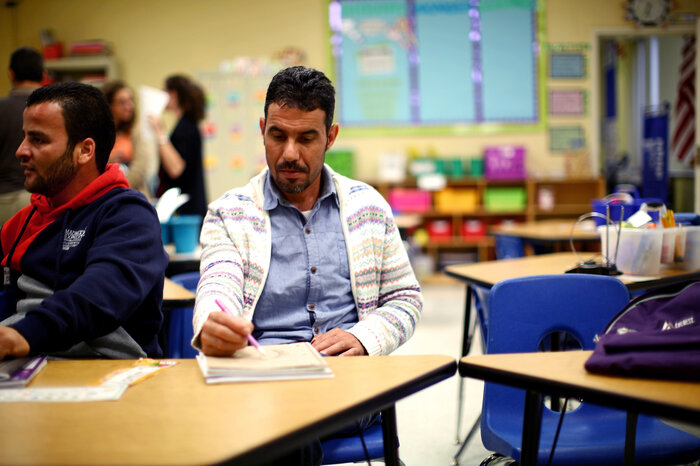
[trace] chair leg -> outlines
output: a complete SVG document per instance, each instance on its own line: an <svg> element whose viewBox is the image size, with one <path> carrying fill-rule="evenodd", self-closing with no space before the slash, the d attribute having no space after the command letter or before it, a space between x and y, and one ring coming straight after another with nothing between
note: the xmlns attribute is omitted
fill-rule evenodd
<svg viewBox="0 0 700 466"><path fill-rule="evenodd" d="M471 286L467 284L466 289L465 307L464 314L463 333L461 357L465 356L469 353L474 330L476 326L476 317L474 320L474 326L471 325L471 310L473 298L472 297L473 291ZM455 440L455 444L460 444L460 436L462 412L463 408L463 390L464 378L459 376L458 386L457 405L457 414Z"/></svg>
<svg viewBox="0 0 700 466"><path fill-rule="evenodd" d="M451 466L455 466L459 465L459 458L463 452L463 451L480 426L481 414L479 414L472 427L462 443L460 447L453 457L451 462Z"/></svg>
<svg viewBox="0 0 700 466"><path fill-rule="evenodd" d="M626 466L635 464L636 431L638 418L638 412L632 411L627 411L626 422L625 448L624 451L624 465Z"/></svg>

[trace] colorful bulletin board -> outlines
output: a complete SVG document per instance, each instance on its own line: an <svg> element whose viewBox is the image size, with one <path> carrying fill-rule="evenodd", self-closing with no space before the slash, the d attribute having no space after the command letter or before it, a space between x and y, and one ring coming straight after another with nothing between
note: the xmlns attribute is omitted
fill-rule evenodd
<svg viewBox="0 0 700 466"><path fill-rule="evenodd" d="M336 86L338 90L338 119L345 128L400 127L443 127L451 125L500 124L535 125L541 122L539 41L541 37L538 27L539 1L525 0L332 0L329 7L329 17Z"/></svg>
<svg viewBox="0 0 700 466"><path fill-rule="evenodd" d="M230 189L244 185L265 166L265 154L258 120L263 114L266 89L272 77L282 66L274 62L263 60L243 58L223 63L219 70L200 72L196 77L205 90L207 99L206 118L201 126L204 137L204 161L208 198L212 202Z"/></svg>

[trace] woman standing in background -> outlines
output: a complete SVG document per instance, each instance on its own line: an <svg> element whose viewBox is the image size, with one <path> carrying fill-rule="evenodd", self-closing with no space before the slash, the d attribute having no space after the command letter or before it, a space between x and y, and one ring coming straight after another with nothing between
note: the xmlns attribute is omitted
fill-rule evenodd
<svg viewBox="0 0 700 466"><path fill-rule="evenodd" d="M119 163L126 175L131 187L142 192L150 199L153 195L150 182L149 169L155 158L156 147L154 143L142 137L137 125L133 125L136 119L134 98L131 90L123 81L117 80L104 84L102 90L110 106L116 127L116 140L109 159L109 163Z"/></svg>
<svg viewBox="0 0 700 466"><path fill-rule="evenodd" d="M160 118L151 117L150 121L156 134L160 159L158 197L170 188L177 187L181 189L181 193L189 195L189 201L178 209L178 213L205 216L207 209L202 160L202 139L198 124L204 117L204 92L198 85L183 75L172 75L166 79L165 86L170 98L166 108L174 112L178 120L176 125L169 138L165 135Z"/></svg>

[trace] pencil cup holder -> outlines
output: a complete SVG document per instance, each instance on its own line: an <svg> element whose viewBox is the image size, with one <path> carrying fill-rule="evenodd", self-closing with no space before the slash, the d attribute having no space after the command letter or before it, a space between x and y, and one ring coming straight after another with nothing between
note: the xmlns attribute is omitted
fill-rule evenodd
<svg viewBox="0 0 700 466"><path fill-rule="evenodd" d="M677 264L681 269L694 270L700 269L700 226L692 225L683 225L681 228L685 235L685 239L684 244L685 248L682 261Z"/></svg>
<svg viewBox="0 0 700 466"><path fill-rule="evenodd" d="M663 234L661 258L661 262L664 263L671 264L678 260L682 260L684 255L685 243L685 231L678 227L672 227L662 229Z"/></svg>
<svg viewBox="0 0 700 466"><path fill-rule="evenodd" d="M199 243L199 239L202 217L198 215L180 215L170 219L170 226L172 238L175 248L176 253L187 253L194 252Z"/></svg>
<svg viewBox="0 0 700 466"><path fill-rule="evenodd" d="M616 263L617 268L624 273L634 275L657 275L660 269L663 234L663 229L645 229L623 228L619 230L620 234L619 243L617 238L618 232L617 226L607 227L601 225L598 229L601 240L601 249L604 259ZM606 250L610 258L606 257Z"/></svg>

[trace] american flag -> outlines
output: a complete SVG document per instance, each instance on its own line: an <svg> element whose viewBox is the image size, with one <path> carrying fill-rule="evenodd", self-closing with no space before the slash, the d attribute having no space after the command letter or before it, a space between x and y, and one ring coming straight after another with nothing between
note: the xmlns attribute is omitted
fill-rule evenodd
<svg viewBox="0 0 700 466"><path fill-rule="evenodd" d="M684 163L692 163L694 156L695 132L695 74L696 40L695 36L687 36L682 50L682 60L679 72L678 94L675 111L675 127L672 140L672 155Z"/></svg>

